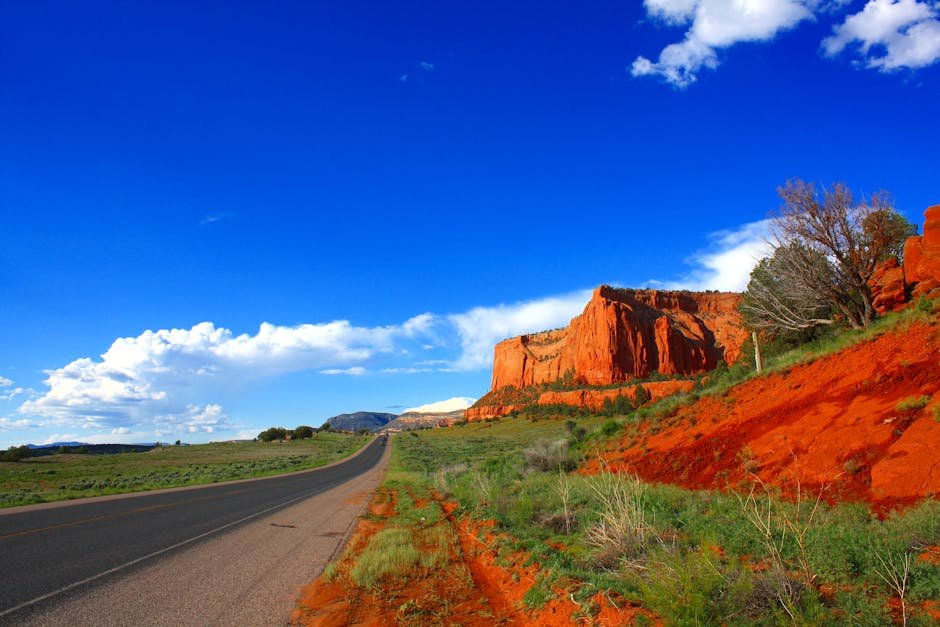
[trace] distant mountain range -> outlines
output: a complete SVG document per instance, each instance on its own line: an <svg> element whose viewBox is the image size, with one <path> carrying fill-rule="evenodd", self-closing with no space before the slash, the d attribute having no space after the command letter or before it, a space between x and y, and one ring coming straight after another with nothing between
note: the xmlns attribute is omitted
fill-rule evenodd
<svg viewBox="0 0 940 627"><path fill-rule="evenodd" d="M70 447L87 446L89 443L74 441L62 441L60 442L53 442L53 443L37 445L33 444L27 444L26 446L30 449L59 448L57 447L66 446Z"/></svg>
<svg viewBox="0 0 940 627"><path fill-rule="evenodd" d="M397 418L397 414L363 411L358 412L342 414L329 418L326 422L334 429L338 430L357 431L361 429L367 429L373 431L378 430L388 423Z"/></svg>

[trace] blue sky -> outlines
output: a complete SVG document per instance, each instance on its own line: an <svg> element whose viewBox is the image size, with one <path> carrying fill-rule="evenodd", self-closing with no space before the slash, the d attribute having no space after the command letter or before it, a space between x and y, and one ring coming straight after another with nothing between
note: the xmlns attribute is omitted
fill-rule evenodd
<svg viewBox="0 0 940 627"><path fill-rule="evenodd" d="M94 441L210 440L253 434L270 425L318 424L334 413L364 409L391 411L457 396L478 397L488 389L491 346L501 337L562 325L582 308L590 289L600 284L737 289L760 250L761 222L778 204L774 189L789 177L845 183L864 193L889 189L900 210L919 225L923 208L940 201L937 103L940 91L940 3L918 0L754 0L748 14L739 0L623 0L594 3L377 2L229 3L6 2L0 22L0 445L71 439Z"/></svg>

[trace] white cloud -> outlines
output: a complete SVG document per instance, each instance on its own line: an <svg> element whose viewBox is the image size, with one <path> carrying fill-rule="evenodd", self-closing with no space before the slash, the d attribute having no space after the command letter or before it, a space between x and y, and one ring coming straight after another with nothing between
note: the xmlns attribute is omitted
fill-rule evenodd
<svg viewBox="0 0 940 627"><path fill-rule="evenodd" d="M15 397L23 395L35 396L35 391L29 388L17 387L15 388L6 390L0 394L0 401L9 401L14 399Z"/></svg>
<svg viewBox="0 0 940 627"><path fill-rule="evenodd" d="M715 69L719 64L718 51L741 42L755 42L772 40L778 33L792 28L802 21L814 19L813 10L821 3L811 0L644 0L649 16L670 26L688 26L683 41L665 46L656 62L640 55L633 63L631 69L633 76L659 76L676 87L683 88L695 82L701 69Z"/></svg>
<svg viewBox="0 0 940 627"><path fill-rule="evenodd" d="M716 232L710 235L711 244L706 250L691 256L690 261L695 267L688 275L676 281L651 281L650 284L668 289L686 289L696 291L710 290L729 291L743 291L748 283L750 272L761 258L771 254L771 246L769 242L771 231L771 220L764 220L747 224L736 229Z"/></svg>
<svg viewBox="0 0 940 627"><path fill-rule="evenodd" d="M33 428L39 425L31 420L25 418L16 420L5 417L0 417L0 429L18 431Z"/></svg>
<svg viewBox="0 0 940 627"><path fill-rule="evenodd" d="M3 388L12 386L14 382L11 380L2 376L0 376L0 388Z"/></svg>
<svg viewBox="0 0 940 627"><path fill-rule="evenodd" d="M939 3L922 2L918 0L870 0L861 11L847 17L843 23L835 26L832 35L823 41L822 46L824 53L829 56L837 55L856 42L865 66L883 71L890 71L906 68L916 69L930 65L940 60L940 20L938 16Z"/></svg>
<svg viewBox="0 0 940 627"><path fill-rule="evenodd" d="M320 374L329 375L343 375L360 376L364 375L368 372L364 367L358 366L351 367L342 369L336 368L320 370Z"/></svg>
<svg viewBox="0 0 940 627"><path fill-rule="evenodd" d="M448 320L456 327L461 347L461 354L454 364L454 368L460 370L474 370L488 367L492 363L493 349L496 342L509 337L568 325L572 317L581 313L591 297L591 290L583 290L563 295L488 307L477 307L466 312L448 316Z"/></svg>
<svg viewBox="0 0 940 627"><path fill-rule="evenodd" d="M89 429L100 429L143 424L194 431L210 432L224 423L220 407L213 405L198 406L200 397L218 388L292 371L319 369L359 375L366 370L357 364L381 354L392 353L399 342L413 338L425 340L435 322L433 315L423 314L396 325L377 327L356 327L345 321L287 327L263 323L255 335L236 335L209 322L200 323L190 329L148 330L138 336L117 339L99 360L80 358L63 367L47 371L46 385L50 388L43 394L20 405L19 413L43 420L46 424L73 425Z"/></svg>
<svg viewBox="0 0 940 627"><path fill-rule="evenodd" d="M59 442L73 442L77 440L79 436L73 433L53 433L41 441L39 445L47 445Z"/></svg>
<svg viewBox="0 0 940 627"><path fill-rule="evenodd" d="M465 409L471 406L477 400L469 397L454 397L452 398L427 404L412 408L405 409L402 413L447 413Z"/></svg>
<svg viewBox="0 0 940 627"><path fill-rule="evenodd" d="M430 72L435 70L435 65L432 63L427 61L423 61L419 63L419 68L425 71Z"/></svg>

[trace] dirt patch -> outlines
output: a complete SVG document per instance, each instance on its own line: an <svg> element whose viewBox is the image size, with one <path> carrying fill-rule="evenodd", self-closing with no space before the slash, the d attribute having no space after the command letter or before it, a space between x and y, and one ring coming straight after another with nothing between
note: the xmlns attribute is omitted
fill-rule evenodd
<svg viewBox="0 0 940 627"><path fill-rule="evenodd" d="M378 493L370 509L372 516L361 519L347 550L328 576L324 575L305 588L291 619L291 624L324 627L347 625L432 625L457 624L481 627L495 625L538 625L547 627L585 623L604 626L633 624L640 612L651 618L649 613L603 594L596 595L587 607L577 604L569 592L561 588L554 590L555 594L541 609L527 612L523 608L523 597L536 583L539 572L538 564L525 565L527 555L520 553L499 559L492 522L456 518L457 504L440 500L440 495L434 495L445 513L444 524L457 538L446 566L394 579L386 578L374 589L360 589L349 580L348 573L372 536L386 526L393 515L397 495L392 491L383 490Z"/></svg>
<svg viewBox="0 0 940 627"><path fill-rule="evenodd" d="M694 489L729 489L749 485L753 475L792 494L798 484L806 490L829 486L824 496L829 500L863 500L885 509L940 494L940 423L934 415L940 405L940 326L935 322L892 332L807 364L745 382L721 396L707 397L681 409L664 423L643 426L641 438L616 442L603 457L615 470L636 473L645 480L675 484ZM924 407L904 410L906 399L923 398ZM593 459L582 472L596 473L603 463Z"/></svg>

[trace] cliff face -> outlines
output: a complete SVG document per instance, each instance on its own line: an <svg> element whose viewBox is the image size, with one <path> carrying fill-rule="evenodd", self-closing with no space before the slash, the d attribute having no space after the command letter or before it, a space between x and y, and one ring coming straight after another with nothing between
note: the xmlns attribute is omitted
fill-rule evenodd
<svg viewBox="0 0 940 627"><path fill-rule="evenodd" d="M929 207L925 212L925 222L922 236L911 237L907 240L904 250L904 279L910 290L913 297L930 294L940 287L940 205Z"/></svg>
<svg viewBox="0 0 940 627"><path fill-rule="evenodd" d="M501 342L495 349L492 390L507 386L520 387L556 381L571 373L575 379L591 385L605 385L646 377L655 372L667 375L685 375L713 369L721 359L729 363L736 360L747 337L738 309L741 295L729 293L698 293L619 289L603 286L597 289L581 315L573 319L566 329L521 336Z"/></svg>

